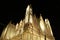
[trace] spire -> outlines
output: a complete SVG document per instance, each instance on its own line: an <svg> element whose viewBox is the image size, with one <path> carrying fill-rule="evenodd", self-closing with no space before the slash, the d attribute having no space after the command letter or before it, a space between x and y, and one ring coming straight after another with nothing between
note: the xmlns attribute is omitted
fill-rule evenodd
<svg viewBox="0 0 60 40"><path fill-rule="evenodd" d="M25 23L30 22L32 23L32 10L31 5L28 5L26 9L25 21Z"/></svg>
<svg viewBox="0 0 60 40"><path fill-rule="evenodd" d="M45 19L45 23L47 27L48 29L49 27L49 30L52 36L53 36L52 29L50 23L48 19Z"/></svg>
<svg viewBox="0 0 60 40"><path fill-rule="evenodd" d="M31 5L28 5L26 9L26 14L32 14L32 10Z"/></svg>
<svg viewBox="0 0 60 40"><path fill-rule="evenodd" d="M41 14L40 15L40 27L43 33L45 32L45 24Z"/></svg>
<svg viewBox="0 0 60 40"><path fill-rule="evenodd" d="M18 28L18 22L16 25L16 31Z"/></svg>

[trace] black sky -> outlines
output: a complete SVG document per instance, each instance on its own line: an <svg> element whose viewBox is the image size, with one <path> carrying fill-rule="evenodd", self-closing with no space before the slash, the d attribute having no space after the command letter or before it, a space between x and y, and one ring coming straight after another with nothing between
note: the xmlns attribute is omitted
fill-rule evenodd
<svg viewBox="0 0 60 40"><path fill-rule="evenodd" d="M49 0L51 1L43 0L35 0L37 1L33 0L33 1L28 0L22 1L24 0L12 0L14 1L10 0L4 0L0 1L1 2L0 9L0 35L2 31L6 26L9 22L10 21L14 22L12 23L17 23L18 22L22 19L24 18L27 5L30 4L32 5L33 10L33 14L37 14L36 15L38 18L41 13L44 19L47 18L49 19L51 24L53 33L56 40L57 39L58 40L59 38L60 30L58 29L60 29L59 25L60 19L59 20L60 14L59 16L60 10L59 12L60 7L60 3L59 5L60 1L56 0L56 1Z"/></svg>

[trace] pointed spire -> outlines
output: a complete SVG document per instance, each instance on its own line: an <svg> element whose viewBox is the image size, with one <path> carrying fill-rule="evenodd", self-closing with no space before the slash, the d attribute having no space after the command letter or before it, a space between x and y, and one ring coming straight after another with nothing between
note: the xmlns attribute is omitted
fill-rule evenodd
<svg viewBox="0 0 60 40"><path fill-rule="evenodd" d="M31 5L28 5L26 9L25 21L26 24L27 22L31 21L30 18L31 20L32 14L32 10Z"/></svg>
<svg viewBox="0 0 60 40"><path fill-rule="evenodd" d="M40 20L44 21L42 15L40 13Z"/></svg>
<svg viewBox="0 0 60 40"><path fill-rule="evenodd" d="M40 15L40 27L43 33L45 32L45 24L41 14Z"/></svg>
<svg viewBox="0 0 60 40"><path fill-rule="evenodd" d="M52 29L50 23L48 19L45 19L45 24L48 26L46 27L50 29L49 30L52 36L53 36Z"/></svg>
<svg viewBox="0 0 60 40"><path fill-rule="evenodd" d="M26 9L26 15L29 14L27 15L32 14L32 10L31 5L28 5Z"/></svg>
<svg viewBox="0 0 60 40"><path fill-rule="evenodd" d="M20 27L22 24L22 19L20 22Z"/></svg>
<svg viewBox="0 0 60 40"><path fill-rule="evenodd" d="M18 22L16 25L16 31L18 28Z"/></svg>

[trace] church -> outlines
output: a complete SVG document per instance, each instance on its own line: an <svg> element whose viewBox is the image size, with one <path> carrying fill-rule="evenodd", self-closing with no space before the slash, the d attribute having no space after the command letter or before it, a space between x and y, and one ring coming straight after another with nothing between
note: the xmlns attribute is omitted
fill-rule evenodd
<svg viewBox="0 0 60 40"><path fill-rule="evenodd" d="M26 12L25 17L22 21L21 19L20 22L15 25L10 22L9 23L3 31L1 36L0 39L3 40L55 40L52 30L49 20L50 19L47 19L43 20L43 18L41 14L40 13L40 18L38 18L34 15L33 14L32 8L31 5L28 5L26 9Z"/></svg>

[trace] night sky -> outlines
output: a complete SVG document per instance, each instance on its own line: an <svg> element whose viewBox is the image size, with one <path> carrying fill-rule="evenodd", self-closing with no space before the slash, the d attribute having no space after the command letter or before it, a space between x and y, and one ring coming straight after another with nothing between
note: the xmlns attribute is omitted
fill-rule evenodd
<svg viewBox="0 0 60 40"><path fill-rule="evenodd" d="M10 0L9 1L7 0L4 0L0 1L1 2L0 5L1 3L0 8L0 36L2 31L5 27L6 27L9 22L12 21L12 23L16 23L15 24L21 20L22 19L24 19L25 15L25 13L27 5L31 4L33 10L33 14L36 14L37 17L41 16L40 15L41 13L44 19L47 18L49 19L52 29L54 36L56 40L59 40L60 29L59 25L60 27L59 23L60 21L59 17L60 17L59 13L60 13L59 9L60 11L60 3L59 5L60 1L56 0L58 1L54 1L50 0L51 1L43 0L35 0L37 1L33 0L33 1L28 0L22 1L24 0L12 0L14 1Z"/></svg>

